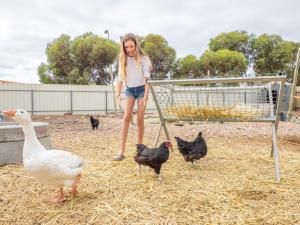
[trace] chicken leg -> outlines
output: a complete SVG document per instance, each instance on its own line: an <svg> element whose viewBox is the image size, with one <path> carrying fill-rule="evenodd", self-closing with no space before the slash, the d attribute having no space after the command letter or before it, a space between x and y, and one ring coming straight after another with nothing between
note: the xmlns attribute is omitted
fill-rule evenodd
<svg viewBox="0 0 300 225"><path fill-rule="evenodd" d="M159 181L162 181L162 177L160 173L161 167L161 165L154 168L154 170L155 174Z"/></svg>
<svg viewBox="0 0 300 225"><path fill-rule="evenodd" d="M141 172L141 165L138 165L138 176L140 176Z"/></svg>
<svg viewBox="0 0 300 225"><path fill-rule="evenodd" d="M192 161L192 167L198 166L198 162L199 161L196 160Z"/></svg>

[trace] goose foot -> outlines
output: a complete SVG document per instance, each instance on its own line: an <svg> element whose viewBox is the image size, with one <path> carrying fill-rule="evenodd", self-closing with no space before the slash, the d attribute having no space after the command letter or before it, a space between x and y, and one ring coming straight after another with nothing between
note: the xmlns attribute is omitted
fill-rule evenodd
<svg viewBox="0 0 300 225"><path fill-rule="evenodd" d="M64 194L63 187L61 187L59 191L59 195L53 199L52 200L53 203L61 203L66 201L67 199Z"/></svg>
<svg viewBox="0 0 300 225"><path fill-rule="evenodd" d="M68 199L64 196L60 196L58 197L53 199L52 202L55 203L61 203L66 201Z"/></svg>

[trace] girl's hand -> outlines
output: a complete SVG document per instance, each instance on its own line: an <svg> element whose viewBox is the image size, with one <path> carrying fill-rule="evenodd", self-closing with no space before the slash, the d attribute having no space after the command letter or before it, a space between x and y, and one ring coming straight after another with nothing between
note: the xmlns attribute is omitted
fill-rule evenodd
<svg viewBox="0 0 300 225"><path fill-rule="evenodd" d="M117 106L120 110L121 108L121 96L117 94L115 95L116 103Z"/></svg>

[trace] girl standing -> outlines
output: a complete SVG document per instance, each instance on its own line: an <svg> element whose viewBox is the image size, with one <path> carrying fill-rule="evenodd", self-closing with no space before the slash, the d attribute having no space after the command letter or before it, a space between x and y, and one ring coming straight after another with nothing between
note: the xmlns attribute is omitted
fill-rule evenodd
<svg viewBox="0 0 300 225"><path fill-rule="evenodd" d="M116 91L116 97L119 102L121 91L124 84L126 88L125 92L126 98L126 105L124 113L123 121L123 125L121 131L121 137L120 148L118 154L112 160L119 161L125 159L124 153L125 151L125 146L128 134L128 130L132 115L133 108L136 100L138 105L137 118L138 138L137 143L142 145L144 133L144 116L146 105L148 100L149 88L148 84L146 83L149 78L150 80L150 71L152 67L150 60L146 53L142 50L138 38L133 34L129 33L124 36L122 40L120 52L119 56L119 60L118 81Z"/></svg>

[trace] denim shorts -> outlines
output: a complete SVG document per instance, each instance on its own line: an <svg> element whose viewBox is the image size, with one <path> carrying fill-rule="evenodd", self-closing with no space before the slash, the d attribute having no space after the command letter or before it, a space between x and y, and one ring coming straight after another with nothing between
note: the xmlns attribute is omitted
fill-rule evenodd
<svg viewBox="0 0 300 225"><path fill-rule="evenodd" d="M145 85L141 85L143 86L133 87L126 87L125 94L128 97L134 97L132 98L137 99L139 100L143 98L144 97L145 89Z"/></svg>

